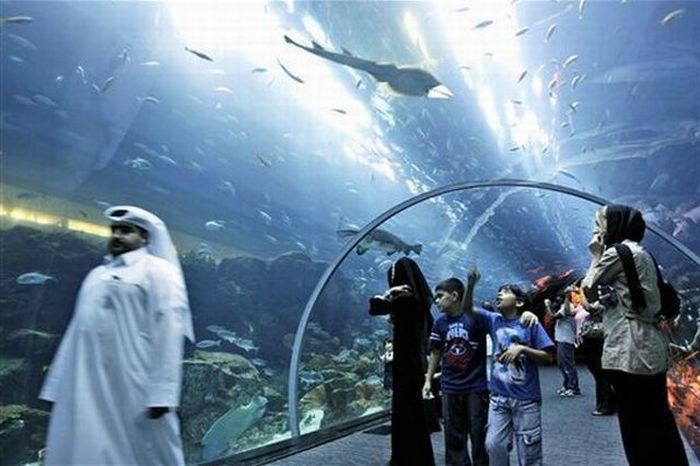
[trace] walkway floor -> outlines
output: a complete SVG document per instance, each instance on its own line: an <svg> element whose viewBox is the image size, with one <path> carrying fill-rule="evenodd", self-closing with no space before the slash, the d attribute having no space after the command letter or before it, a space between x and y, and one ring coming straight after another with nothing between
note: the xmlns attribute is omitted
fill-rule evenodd
<svg viewBox="0 0 700 466"><path fill-rule="evenodd" d="M596 417L591 415L594 405L594 385L592 377L583 366L578 366L583 395L579 397L562 399L555 393L561 382L561 375L556 367L540 368L541 383L543 394L544 466L626 466L616 416ZM390 436L360 432L280 460L270 464L280 466L359 466L384 465L388 463L390 452ZM444 465L444 449L442 433L435 433L432 437L436 465ZM691 466L700 466L698 459L686 444L686 448ZM515 463L513 456L510 462Z"/></svg>

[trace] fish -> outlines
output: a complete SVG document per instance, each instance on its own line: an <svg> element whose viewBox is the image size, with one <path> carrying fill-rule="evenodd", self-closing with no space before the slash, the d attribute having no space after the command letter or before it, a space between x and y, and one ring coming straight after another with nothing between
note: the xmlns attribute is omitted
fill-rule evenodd
<svg viewBox="0 0 700 466"><path fill-rule="evenodd" d="M528 32L529 31L529 27L524 27L520 29L515 33L515 36L518 37Z"/></svg>
<svg viewBox="0 0 700 466"><path fill-rule="evenodd" d="M87 82L84 68L80 65L79 64L76 68L76 73L80 78L83 83L83 84L87 84Z"/></svg>
<svg viewBox="0 0 700 466"><path fill-rule="evenodd" d="M519 83L527 76L528 72L527 70L524 70L520 75L517 81L517 83Z"/></svg>
<svg viewBox="0 0 700 466"><path fill-rule="evenodd" d="M550 25L545 35L545 42L548 42L552 35L553 35L557 28L557 24L555 23L551 25Z"/></svg>
<svg viewBox="0 0 700 466"><path fill-rule="evenodd" d="M284 38L286 42L308 52L336 63L366 72L372 76L377 82L385 83L394 91L401 95L408 96L416 96L432 98L449 98L454 96L450 90L439 82L433 75L426 71L418 68L401 67L391 64L383 64L344 54L331 52L326 50L317 44L312 47L301 45L285 35Z"/></svg>
<svg viewBox="0 0 700 466"><path fill-rule="evenodd" d="M579 183L581 183L581 182L577 177L570 173L562 169L559 169L558 172L559 173L565 176L574 180Z"/></svg>
<svg viewBox="0 0 700 466"><path fill-rule="evenodd" d="M33 22L33 17L21 15L16 15L18 16L14 16L4 17L0 18L0 27L2 27L6 24L24 24Z"/></svg>
<svg viewBox="0 0 700 466"><path fill-rule="evenodd" d="M225 229L225 226L223 221L218 220L211 220L206 222L205 223L205 229L209 231L220 231Z"/></svg>
<svg viewBox="0 0 700 466"><path fill-rule="evenodd" d="M16 283L22 285L44 285L50 282L58 282L57 278L38 272L29 272L21 275L16 278Z"/></svg>
<svg viewBox="0 0 700 466"><path fill-rule="evenodd" d="M266 361L262 360L264 359L256 358L251 359L251 361L255 366L262 367L267 365Z"/></svg>
<svg viewBox="0 0 700 466"><path fill-rule="evenodd" d="M570 56L562 63L562 67L566 68L567 67L577 61L579 57L580 56L575 54Z"/></svg>
<svg viewBox="0 0 700 466"><path fill-rule="evenodd" d="M206 461L218 457L225 455L235 441L248 429L259 421L265 413L268 400L262 396L255 396L248 404L241 406L233 407L216 420L209 428L201 440L203 447L201 455L201 459Z"/></svg>
<svg viewBox="0 0 700 466"><path fill-rule="evenodd" d="M198 341L195 345L196 347L202 349L214 347L219 347L223 341L219 340L200 340L202 341Z"/></svg>
<svg viewBox="0 0 700 466"><path fill-rule="evenodd" d="M304 82L305 81L298 76L291 73L277 58L277 61L279 65L285 73L286 74L292 79L297 82L303 84Z"/></svg>
<svg viewBox="0 0 700 466"><path fill-rule="evenodd" d="M151 60L142 63L142 66L151 66L155 67L156 66L160 66L160 62L155 60Z"/></svg>
<svg viewBox="0 0 700 466"><path fill-rule="evenodd" d="M340 108L334 108L330 110L332 111L341 114L346 115L347 113L348 112Z"/></svg>
<svg viewBox="0 0 700 466"><path fill-rule="evenodd" d="M265 222L268 225L272 223L272 216L270 215L266 212L262 210L258 210L258 212Z"/></svg>
<svg viewBox="0 0 700 466"><path fill-rule="evenodd" d="M251 73L263 73L268 71L266 68L262 67L256 67L251 70Z"/></svg>
<svg viewBox="0 0 700 466"><path fill-rule="evenodd" d="M262 167L268 168L272 166L272 163L266 159L262 156L258 154L256 154L256 158L259 163Z"/></svg>
<svg viewBox="0 0 700 466"><path fill-rule="evenodd" d="M225 330L225 328L219 325L215 325L211 324L213 325L209 325L205 328L209 331L214 333L218 333L220 331Z"/></svg>
<svg viewBox="0 0 700 466"><path fill-rule="evenodd" d="M148 96L144 97L137 97L137 100L140 102L145 102L153 104L160 104L161 102L158 98L151 96Z"/></svg>
<svg viewBox="0 0 700 466"><path fill-rule="evenodd" d="M273 373L272 369L268 368L270 367L264 367L262 371L263 374L268 377L272 377Z"/></svg>
<svg viewBox="0 0 700 466"><path fill-rule="evenodd" d="M577 113L576 112L580 104L578 101L574 101L570 103L569 103L568 107L572 110L573 113Z"/></svg>
<svg viewBox="0 0 700 466"><path fill-rule="evenodd" d="M204 60L206 60L212 62L214 61L211 57L203 53L196 50L191 49L185 45L184 50Z"/></svg>
<svg viewBox="0 0 700 466"><path fill-rule="evenodd" d="M233 341L231 343L244 350L247 352L253 351L256 352L258 351L259 347L254 346L253 341L249 339L239 338L233 338Z"/></svg>
<svg viewBox="0 0 700 466"><path fill-rule="evenodd" d="M509 151L514 152L519 151L523 149L523 146L519 145L515 146L511 146L513 147L509 148Z"/></svg>
<svg viewBox="0 0 700 466"><path fill-rule="evenodd" d="M511 99L510 102L516 105L522 105L522 101L521 100Z"/></svg>
<svg viewBox="0 0 700 466"><path fill-rule="evenodd" d="M495 22L492 20L485 20L475 25L472 29L482 29L487 27L493 24Z"/></svg>
<svg viewBox="0 0 700 466"><path fill-rule="evenodd" d="M141 171L143 171L151 169L152 165L149 161L140 157L138 157L131 159L127 159L123 164L132 168Z"/></svg>
<svg viewBox="0 0 700 466"><path fill-rule="evenodd" d="M233 94L233 92L230 88L223 86L219 86L214 89L215 92L225 93L229 94Z"/></svg>
<svg viewBox="0 0 700 466"><path fill-rule="evenodd" d="M54 81L57 85L62 85L65 79L65 77L61 75L57 75Z"/></svg>
<svg viewBox="0 0 700 466"><path fill-rule="evenodd" d="M222 339L228 341L226 342L232 343L237 337L235 332L229 330L223 329L216 332L217 336Z"/></svg>
<svg viewBox="0 0 700 466"><path fill-rule="evenodd" d="M38 47L33 43L27 39L21 36L14 34L10 33L6 33L5 36L13 41L20 46L24 48L29 50L36 51Z"/></svg>
<svg viewBox="0 0 700 466"><path fill-rule="evenodd" d="M361 256L371 249L379 251L386 252L388 256L401 251L406 257L412 252L417 254L421 254L423 246L420 244L409 245L395 235L382 229L374 229L356 246L356 253ZM339 237L344 238L350 238L356 235L360 231L355 229L341 229L336 232Z"/></svg>
<svg viewBox="0 0 700 466"><path fill-rule="evenodd" d="M119 52L118 58L122 63L123 64L130 62L130 57L128 52L128 48L125 47L120 53Z"/></svg>
<svg viewBox="0 0 700 466"><path fill-rule="evenodd" d="M577 85L580 83L583 78L583 75L579 75L577 74L572 78L571 85L572 90L576 89Z"/></svg>
<svg viewBox="0 0 700 466"><path fill-rule="evenodd" d="M660 26L665 26L680 16L684 13L684 9L677 9L670 12L663 17L659 22Z"/></svg>
<svg viewBox="0 0 700 466"><path fill-rule="evenodd" d="M105 80L100 88L100 93L105 93L112 85L115 79L115 76L110 76Z"/></svg>
<svg viewBox="0 0 700 466"><path fill-rule="evenodd" d="M588 0L580 0L578 5L579 17L582 18L583 16L587 1Z"/></svg>

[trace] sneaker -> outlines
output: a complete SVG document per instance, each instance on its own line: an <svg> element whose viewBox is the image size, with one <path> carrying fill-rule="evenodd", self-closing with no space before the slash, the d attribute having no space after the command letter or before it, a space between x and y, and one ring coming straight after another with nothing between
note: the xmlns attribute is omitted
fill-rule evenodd
<svg viewBox="0 0 700 466"><path fill-rule="evenodd" d="M560 396L565 397L573 397L577 395L577 394L574 390L570 389L568 389L566 390L560 394Z"/></svg>
<svg viewBox="0 0 700 466"><path fill-rule="evenodd" d="M564 393L567 389L564 387L560 387L562 388L558 389L557 394L561 396L563 396Z"/></svg>

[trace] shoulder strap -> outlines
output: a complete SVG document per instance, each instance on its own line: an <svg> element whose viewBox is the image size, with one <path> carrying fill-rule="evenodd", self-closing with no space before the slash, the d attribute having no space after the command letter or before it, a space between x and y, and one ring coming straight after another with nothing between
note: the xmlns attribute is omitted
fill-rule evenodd
<svg viewBox="0 0 700 466"><path fill-rule="evenodd" d="M636 267L635 267L633 255L629 247L620 243L614 245L615 248L622 262L627 281L630 291L632 302L632 307L634 311L639 312L646 307L646 303Z"/></svg>

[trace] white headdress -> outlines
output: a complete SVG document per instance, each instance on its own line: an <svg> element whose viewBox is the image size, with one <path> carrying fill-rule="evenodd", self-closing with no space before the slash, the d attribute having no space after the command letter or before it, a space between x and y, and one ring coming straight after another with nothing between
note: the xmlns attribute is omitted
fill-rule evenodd
<svg viewBox="0 0 700 466"><path fill-rule="evenodd" d="M148 232L148 242L146 246L149 253L154 256L159 257L167 261L177 269L178 274L184 288L184 277L178 257L177 252L164 222L157 216L141 208L133 206L122 205L120 206L112 206L105 210L104 215L110 220L114 222L123 222L135 225L142 228ZM190 341L194 342L194 335L191 312L188 306L185 312L183 333Z"/></svg>

